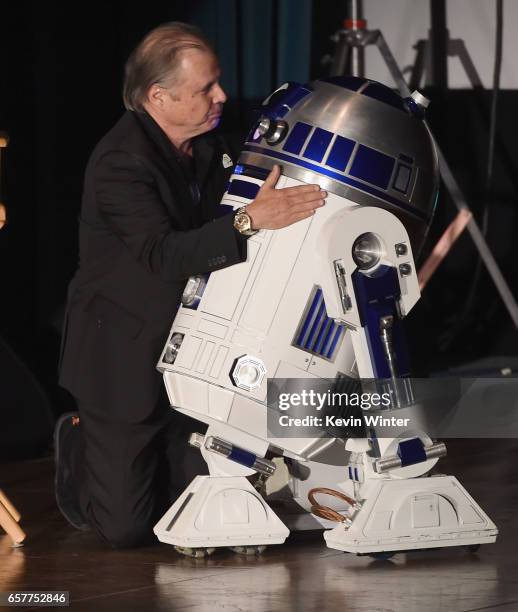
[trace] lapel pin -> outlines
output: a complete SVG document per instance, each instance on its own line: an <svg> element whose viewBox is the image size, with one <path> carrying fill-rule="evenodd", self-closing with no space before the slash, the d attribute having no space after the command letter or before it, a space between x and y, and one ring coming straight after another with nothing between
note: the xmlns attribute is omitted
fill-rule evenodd
<svg viewBox="0 0 518 612"><path fill-rule="evenodd" d="M228 154L224 153L222 157L222 164L224 168L227 168L233 165L233 162Z"/></svg>

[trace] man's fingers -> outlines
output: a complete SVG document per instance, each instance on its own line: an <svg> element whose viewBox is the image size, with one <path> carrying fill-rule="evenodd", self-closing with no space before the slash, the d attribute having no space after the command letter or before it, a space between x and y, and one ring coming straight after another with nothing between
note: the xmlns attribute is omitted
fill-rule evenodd
<svg viewBox="0 0 518 612"><path fill-rule="evenodd" d="M290 187L282 188L281 192L285 195L291 197L295 197L301 194L308 193L317 192L321 189L318 185L312 184L310 185L301 185Z"/></svg>
<svg viewBox="0 0 518 612"><path fill-rule="evenodd" d="M301 204L297 206L290 209L290 214L300 214L308 212L315 211L322 207L325 204L321 201L316 202L312 202Z"/></svg>
<svg viewBox="0 0 518 612"><path fill-rule="evenodd" d="M276 164L272 169L266 178L260 190L269 189L267 188L273 189L280 177L281 172L280 170L280 166Z"/></svg>
<svg viewBox="0 0 518 612"><path fill-rule="evenodd" d="M256 197L254 201L249 204L250 215L252 216L254 227L258 229L280 229L314 214L316 210L325 204L325 199L328 194L317 185L300 185L295 187L275 189L275 186L281 175L281 167L276 164L269 173L259 192L262 197Z"/></svg>
<svg viewBox="0 0 518 612"><path fill-rule="evenodd" d="M322 200L324 200L327 195L327 193L323 191L318 191L316 192L312 192L301 194L294 196L290 197L288 200L291 206L295 206L300 203L315 202Z"/></svg>

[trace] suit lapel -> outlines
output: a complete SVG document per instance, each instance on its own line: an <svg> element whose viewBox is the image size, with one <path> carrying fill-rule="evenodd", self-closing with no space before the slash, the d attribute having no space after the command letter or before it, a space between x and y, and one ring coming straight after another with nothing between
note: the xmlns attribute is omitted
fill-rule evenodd
<svg viewBox="0 0 518 612"><path fill-rule="evenodd" d="M193 153L195 161L195 172L196 180L201 191L203 188L215 154L215 148L213 138L206 136L201 136L193 139Z"/></svg>
<svg viewBox="0 0 518 612"><path fill-rule="evenodd" d="M211 170L217 164L223 164L223 160L216 161L216 155L221 153L222 148L217 146L216 137L211 133L201 135L193 139L193 150L195 178L200 193L204 195L201 203L197 202L193 196L188 174L175 153L174 149L168 138L155 121L146 113L137 115L140 124L149 139L153 144L158 154L155 162L162 167L165 176L169 181L172 189L176 196L173 202L165 202L171 214L180 221L184 229L195 227L204 221L218 216L218 208L220 193L212 193L210 176ZM228 178L232 171L230 167L224 171Z"/></svg>
<svg viewBox="0 0 518 612"><path fill-rule="evenodd" d="M151 140L159 154L155 162L162 167L165 176L168 180L174 193L178 197L172 202L165 202L169 210L174 216L180 220L185 229L191 228L193 224L193 218L192 211L195 204L192 195L188 179L185 171L180 162L175 154L173 147L168 138L155 121L147 114L147 113L137 114L139 122L149 139Z"/></svg>
<svg viewBox="0 0 518 612"><path fill-rule="evenodd" d="M212 220L226 213L220 205L220 200L225 190L233 170L233 163L223 140L217 137L215 133L209 133L196 138L193 143L194 157L195 155L196 178L202 194L201 202L202 214L205 221ZM228 163L224 163L228 159Z"/></svg>

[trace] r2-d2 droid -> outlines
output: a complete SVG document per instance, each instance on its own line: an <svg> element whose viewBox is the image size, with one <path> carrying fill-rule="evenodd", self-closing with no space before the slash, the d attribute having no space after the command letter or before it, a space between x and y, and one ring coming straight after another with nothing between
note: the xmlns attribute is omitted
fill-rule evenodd
<svg viewBox="0 0 518 612"><path fill-rule="evenodd" d="M342 462L331 466L324 458L333 438L269 438L266 422L267 378L330 380L345 376L393 382L394 411L401 407L397 382L410 374L404 347L402 321L420 297L413 253L420 248L431 219L438 189L438 166L434 143L423 119L427 100L416 93L406 100L379 83L356 77L333 77L303 85L285 84L264 102L261 117L248 136L221 205L234 210L251 202L274 164L283 166L278 188L317 182L328 194L326 205L309 218L279 231L261 231L249 238L247 262L189 280L158 367L162 373L172 407L208 425L206 434L191 437L208 464L210 476L197 476L155 527L156 537L184 552L209 551L219 546L248 551L283 542L290 532L257 487L276 470L275 457L288 458L291 465L309 466L305 477L290 477L294 498L309 511L306 495L312 487L334 488L343 497L334 508L339 523L322 520L328 547L360 554L495 542L497 528L453 476L427 476L445 450L444 444L433 442L424 432L408 431L394 438L378 438L373 430L366 439L347 439Z"/></svg>

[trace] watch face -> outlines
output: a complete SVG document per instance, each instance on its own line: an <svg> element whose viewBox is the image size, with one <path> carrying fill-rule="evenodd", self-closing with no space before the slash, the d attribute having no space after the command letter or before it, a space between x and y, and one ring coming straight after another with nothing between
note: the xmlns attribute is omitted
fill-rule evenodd
<svg viewBox="0 0 518 612"><path fill-rule="evenodd" d="M249 218L247 214L237 214L235 217L234 224L235 226L239 231L249 229Z"/></svg>

